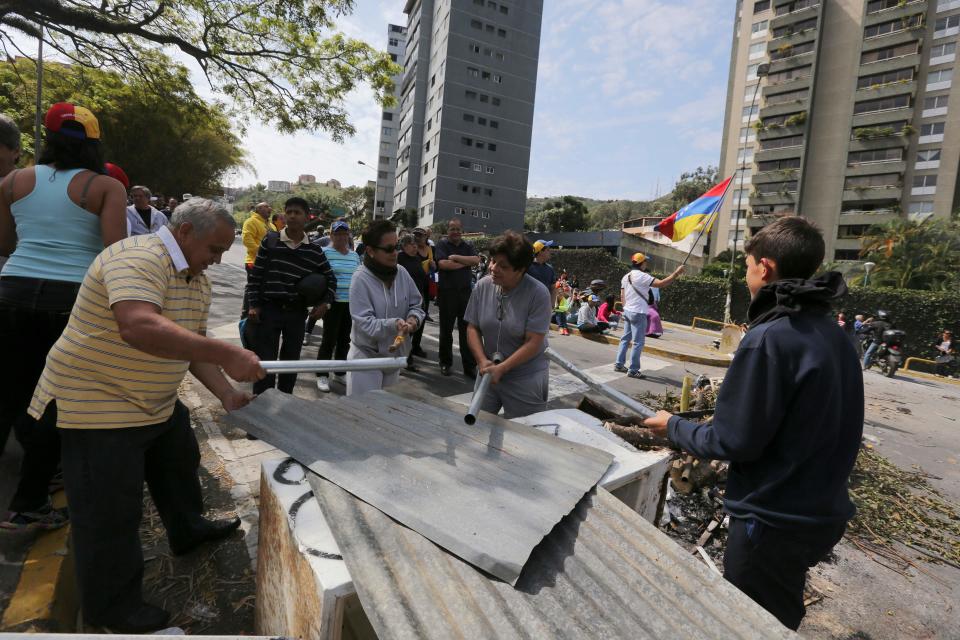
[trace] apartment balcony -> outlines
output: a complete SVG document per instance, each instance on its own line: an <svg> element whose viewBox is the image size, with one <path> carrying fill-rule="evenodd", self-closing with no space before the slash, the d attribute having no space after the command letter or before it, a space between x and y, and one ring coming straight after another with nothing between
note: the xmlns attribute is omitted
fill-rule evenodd
<svg viewBox="0 0 960 640"><path fill-rule="evenodd" d="M754 173L752 177L751 184L756 187L761 185L773 183L782 183L788 181L797 181L799 178L799 169L785 169L783 170L777 170Z"/></svg>
<svg viewBox="0 0 960 640"><path fill-rule="evenodd" d="M767 83L761 89L761 95L765 98L768 94L775 93L782 93L790 91L797 91L803 89L810 89L812 78L809 74L808 76L793 79L775 84L770 84L768 79Z"/></svg>
<svg viewBox="0 0 960 640"><path fill-rule="evenodd" d="M912 53L910 54L871 63L861 64L859 70L859 75L878 74L910 67L917 69L921 63L922 58L920 53Z"/></svg>
<svg viewBox="0 0 960 640"><path fill-rule="evenodd" d="M862 51L868 51L880 48L884 48L916 41L921 41L926 32L926 24L919 24L921 25L906 28L882 35L863 39Z"/></svg>
<svg viewBox="0 0 960 640"><path fill-rule="evenodd" d="M903 107L894 109L858 114L853 115L851 125L853 129L869 127L883 127L888 123L905 121L909 123L913 120L914 112L913 107Z"/></svg>
<svg viewBox="0 0 960 640"><path fill-rule="evenodd" d="M917 86L916 80L903 80L881 85L876 85L857 90L855 93L855 101L860 101L877 99L899 95L906 93L916 96Z"/></svg>
<svg viewBox="0 0 960 640"><path fill-rule="evenodd" d="M801 100L799 105L796 100L783 103L771 105L762 105L760 111L759 116L762 121L777 116L795 114L799 112L805 112L809 101L809 97Z"/></svg>
<svg viewBox="0 0 960 640"><path fill-rule="evenodd" d="M755 194L751 194L750 199L750 206L753 207L767 205L783 205L794 204L796 201L796 192L777 192L778 193Z"/></svg>
<svg viewBox="0 0 960 640"><path fill-rule="evenodd" d="M793 46L816 39L818 36L819 22L816 26L807 27L787 35L772 38L768 40L768 50L774 50L779 47L784 46ZM807 17L813 17L813 13L811 15Z"/></svg>
<svg viewBox="0 0 960 640"><path fill-rule="evenodd" d="M888 201L894 201L899 202L902 195L902 186L893 186L876 187L872 187L857 189L844 189L842 198L843 202L851 202L874 203Z"/></svg>
<svg viewBox="0 0 960 640"><path fill-rule="evenodd" d="M860 250L862 247L862 242L860 237L852 237L854 238L843 237L834 239L834 250Z"/></svg>
<svg viewBox="0 0 960 640"><path fill-rule="evenodd" d="M776 160L798 158L802 156L804 148L803 145L790 147L764 150L757 150L755 154L755 162Z"/></svg>
<svg viewBox="0 0 960 640"><path fill-rule="evenodd" d="M873 162L848 165L844 175L847 177L897 173L902 175L906 169L906 161L890 161L888 162Z"/></svg>
<svg viewBox="0 0 960 640"><path fill-rule="evenodd" d="M893 147L898 146L909 146L912 135L904 135L897 133L896 134L857 139L851 139L848 146L848 150L852 152L857 151L873 150Z"/></svg>
<svg viewBox="0 0 960 640"><path fill-rule="evenodd" d="M798 22L804 21L816 16L820 16L822 4L823 0L816 4L816 5L793 11L793 12L777 16L777 15L770 19L770 23L769 27L771 32L781 27ZM774 15L778 6L791 4L791 1L778 2L774 1Z"/></svg>
<svg viewBox="0 0 960 640"><path fill-rule="evenodd" d="M871 210L853 210L841 211L839 221L843 225L853 225L857 224L868 225L880 225L900 217L899 208L899 204L896 208L887 208Z"/></svg>
<svg viewBox="0 0 960 640"><path fill-rule="evenodd" d="M815 50L774 61L771 60L770 65L769 73L772 74L795 68L812 65L815 57Z"/></svg>
<svg viewBox="0 0 960 640"><path fill-rule="evenodd" d="M864 25L865 27L886 22L897 19L907 18L915 14L927 12L927 0L915 0L905 4L874 13L866 15L864 19Z"/></svg>
<svg viewBox="0 0 960 640"><path fill-rule="evenodd" d="M775 125L770 125L761 130L756 131L760 140L787 137L792 136L803 135L805 130L805 123L791 126Z"/></svg>

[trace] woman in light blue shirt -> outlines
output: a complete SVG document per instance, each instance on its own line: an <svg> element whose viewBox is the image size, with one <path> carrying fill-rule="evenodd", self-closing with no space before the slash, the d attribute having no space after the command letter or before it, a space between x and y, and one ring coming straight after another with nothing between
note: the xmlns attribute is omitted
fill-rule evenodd
<svg viewBox="0 0 960 640"><path fill-rule="evenodd" d="M20 481L10 505L10 513L0 521L0 529L54 529L66 523L66 515L50 506L47 487L59 464L59 437L56 430L55 403L38 423L27 416L26 410L51 348L64 329L86 271L101 250L126 236L126 191L121 183L105 174L98 121L88 109L68 103L57 103L46 113L44 147L34 167L13 171L0 184L0 254L11 255L0 273L0 344L4 345L8 366L0 367L0 416L12 418L15 432L24 450Z"/></svg>

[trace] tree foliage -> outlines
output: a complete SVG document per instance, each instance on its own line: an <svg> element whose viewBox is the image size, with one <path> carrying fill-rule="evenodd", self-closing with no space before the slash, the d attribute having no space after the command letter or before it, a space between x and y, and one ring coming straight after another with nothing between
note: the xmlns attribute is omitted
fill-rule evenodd
<svg viewBox="0 0 960 640"><path fill-rule="evenodd" d="M700 274L705 277L726 278L730 269L731 249L726 249L713 258L710 262L705 265ZM734 263L733 275L735 280L740 281L745 280L746 270L745 259L745 255L742 251L737 251Z"/></svg>
<svg viewBox="0 0 960 640"><path fill-rule="evenodd" d="M244 165L242 147L221 105L205 103L192 89L186 69L175 65L160 71L163 87L162 91L137 77L125 78L115 72L47 62L44 66L44 104L62 101L76 102L92 110L100 122L105 159L122 167L134 184L145 184L154 191L179 197L185 192L206 195L219 194L221 180L228 172ZM36 66L33 61L22 58L0 66L0 110L15 119L23 134L24 161L32 161L35 146L34 127Z"/></svg>
<svg viewBox="0 0 960 640"><path fill-rule="evenodd" d="M686 172L681 175L671 194L673 212L685 206L702 195L719 182L718 168L714 166L700 167L691 172Z"/></svg>
<svg viewBox="0 0 960 640"><path fill-rule="evenodd" d="M876 264L869 277L869 286L936 291L956 290L960 283L960 224L958 220L931 219L921 222L904 219L895 219L883 225L874 226L862 240L861 257ZM853 278L854 282L861 283L863 275Z"/></svg>
<svg viewBox="0 0 960 640"><path fill-rule="evenodd" d="M560 199L545 201L543 210L526 214L525 225L528 230L539 232L566 232L581 231L586 229L588 212L587 208L583 201L572 196L564 196Z"/></svg>
<svg viewBox="0 0 960 640"><path fill-rule="evenodd" d="M386 54L335 31L335 20L352 11L352 0L138 0L0 0L0 43L11 58L19 51L20 34L43 39L46 45L75 64L94 69L111 68L166 89L164 73L171 63L161 49L172 48L196 61L213 90L234 99L245 113L249 113L287 133L298 130L325 130L337 141L355 132L342 101L359 83L370 83L380 103L392 104L393 76L401 70Z"/></svg>
<svg viewBox="0 0 960 640"><path fill-rule="evenodd" d="M643 217L657 215L656 201L641 201L617 200L601 203L591 209L588 216L588 225L590 230L620 229L623 223L629 220Z"/></svg>

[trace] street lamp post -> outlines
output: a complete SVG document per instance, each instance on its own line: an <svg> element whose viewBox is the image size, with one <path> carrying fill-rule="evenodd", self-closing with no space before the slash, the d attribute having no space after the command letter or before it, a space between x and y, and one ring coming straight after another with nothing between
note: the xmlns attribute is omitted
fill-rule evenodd
<svg viewBox="0 0 960 640"><path fill-rule="evenodd" d="M743 145L741 149L741 162L739 172L737 202L735 211L734 228L727 282L727 288L724 313L724 322L728 324L732 323L732 295L735 276L735 264L738 241L740 216L742 208L744 177L747 164L746 160L749 131L753 118L753 108L758 93L762 78L768 74L770 65L766 62L758 66L756 71L757 79L750 105L750 110L747 122L747 133L744 137Z"/></svg>
<svg viewBox="0 0 960 640"><path fill-rule="evenodd" d="M35 119L34 162L35 164L40 154L42 135L42 119L43 115L42 106L43 62L43 32L44 24L40 20L39 25L37 64L36 98Z"/></svg>
<svg viewBox="0 0 960 640"><path fill-rule="evenodd" d="M869 278L871 271L875 268L876 264L872 262L867 262L863 264L865 272L864 285L865 289L869 284Z"/></svg>

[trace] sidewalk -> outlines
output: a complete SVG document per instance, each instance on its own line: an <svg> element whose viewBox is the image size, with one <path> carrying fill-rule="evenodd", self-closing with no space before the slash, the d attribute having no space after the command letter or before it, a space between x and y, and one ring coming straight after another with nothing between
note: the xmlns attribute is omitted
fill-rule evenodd
<svg viewBox="0 0 960 640"><path fill-rule="evenodd" d="M664 322L664 334L659 338L646 337L643 353L669 359L717 367L729 367L733 356L719 353L713 346L713 342L719 339L721 333L702 330L695 331L683 325ZM608 330L604 335L592 334L582 335L576 328L570 328L571 335L598 342L605 342L612 345L619 345L623 329ZM551 324L551 340L558 340L559 330Z"/></svg>

